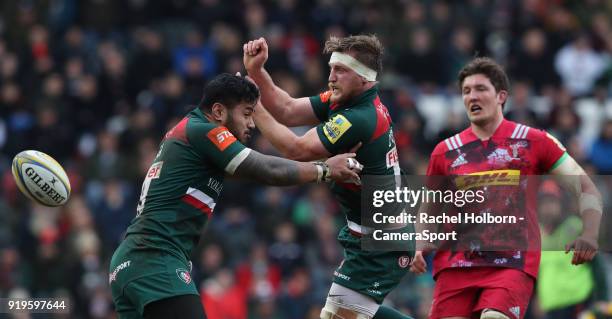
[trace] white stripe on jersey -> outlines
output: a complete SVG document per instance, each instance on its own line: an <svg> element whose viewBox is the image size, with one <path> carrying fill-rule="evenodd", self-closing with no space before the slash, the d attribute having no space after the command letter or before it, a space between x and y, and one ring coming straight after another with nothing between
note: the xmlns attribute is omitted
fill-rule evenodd
<svg viewBox="0 0 612 319"><path fill-rule="evenodd" d="M453 149L450 143L448 138L443 141L446 143L446 144L449 151L452 150L453 150Z"/></svg>
<svg viewBox="0 0 612 319"><path fill-rule="evenodd" d="M526 126L524 125L522 125L520 130L517 134L517 138L521 138L522 135L526 128Z"/></svg>
<svg viewBox="0 0 612 319"><path fill-rule="evenodd" d="M212 198L203 192L195 188L189 187L186 193L188 195L196 199L204 204L209 207L211 211L214 210L216 204L213 198Z"/></svg>
<svg viewBox="0 0 612 319"><path fill-rule="evenodd" d="M462 146L463 146L463 144L459 135L460 134L456 134L456 135L450 137L444 140L445 143L449 151L457 149Z"/></svg>
<svg viewBox="0 0 612 319"><path fill-rule="evenodd" d="M526 138L528 132L530 128L528 127L526 127L521 137L519 138L523 139Z"/></svg>
<svg viewBox="0 0 612 319"><path fill-rule="evenodd" d="M450 141L451 141L451 146L452 144L454 150L455 149L457 148L457 142L455 142L454 136L452 136L447 139Z"/></svg>
<svg viewBox="0 0 612 319"><path fill-rule="evenodd" d="M228 174L233 175L238 167L246 158L250 153L251 149L249 148L245 148L240 152L229 162L225 168L225 170Z"/></svg>
<svg viewBox="0 0 612 319"><path fill-rule="evenodd" d="M515 128L511 136L511 138L515 138L522 125L521 124L517 124L515 127Z"/></svg>
<svg viewBox="0 0 612 319"><path fill-rule="evenodd" d="M347 219L347 224L348 228L360 234L365 235L370 234L372 233L374 229L370 227L360 225L354 222Z"/></svg>
<svg viewBox="0 0 612 319"><path fill-rule="evenodd" d="M459 134L456 134L455 137L456 140L460 148L462 145L463 147L463 143L462 142Z"/></svg>
<svg viewBox="0 0 612 319"><path fill-rule="evenodd" d="M454 139L453 140L454 136L453 136L449 138L450 142L453 147L452 150L456 149L458 147Z"/></svg>

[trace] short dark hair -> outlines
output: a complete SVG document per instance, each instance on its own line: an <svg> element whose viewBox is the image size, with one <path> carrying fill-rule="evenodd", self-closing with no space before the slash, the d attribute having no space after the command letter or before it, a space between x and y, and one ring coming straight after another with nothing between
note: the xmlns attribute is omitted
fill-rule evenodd
<svg viewBox="0 0 612 319"><path fill-rule="evenodd" d="M223 73L215 77L206 84L203 96L198 106L203 112L210 113L214 104L219 103L231 108L242 102L253 104L256 102L260 95L259 89L251 82L244 77L232 75L227 73Z"/></svg>
<svg viewBox="0 0 612 319"><path fill-rule="evenodd" d="M460 70L458 77L458 81L459 89L462 90L462 86L465 79L469 76L477 74L483 74L489 79L497 92L504 90L509 92L510 88L510 82L508 77L502 66L497 63L492 59L487 57L478 57L471 61Z"/></svg>
<svg viewBox="0 0 612 319"><path fill-rule="evenodd" d="M349 53L353 53L355 58L366 66L380 73L382 70L382 62L384 49L382 44L376 35L356 35L341 38L332 36L329 40L326 41L323 52L329 54L334 52Z"/></svg>

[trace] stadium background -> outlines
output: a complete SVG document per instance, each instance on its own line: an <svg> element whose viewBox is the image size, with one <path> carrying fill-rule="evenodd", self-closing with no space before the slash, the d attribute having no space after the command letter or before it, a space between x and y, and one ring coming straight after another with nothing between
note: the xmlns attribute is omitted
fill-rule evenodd
<svg viewBox="0 0 612 319"><path fill-rule="evenodd" d="M0 296L67 296L73 300L72 318L114 318L107 282L108 260L134 214L143 175L155 154L162 134L199 100L204 83L217 73L242 71L242 42L265 35L271 48L267 67L278 84L294 96L313 95L325 89L328 69L321 51L324 40L331 34L377 33L387 48L381 83L382 99L394 117L402 167L411 174L423 174L430 151L438 141L466 127L466 119L454 80L459 68L476 54L492 56L507 67L514 89L506 110L508 118L550 131L566 145L569 151L591 174L612 174L612 2L603 0L443 1L254 0L234 1L212 0L16 0L0 2ZM193 276L200 288L210 318L316 318L330 283L331 273L342 257L335 235L343 220L325 185L285 188L267 187L250 183L228 182L214 217L193 260L196 266ZM11 157L25 148L47 151L65 166L73 186L72 198L64 208L52 209L34 205L18 193L10 173ZM428 312L433 283L431 276L408 277L388 299L396 306L421 318ZM250 145L265 153L276 154L269 144L258 136ZM605 273L612 274L612 260L604 253ZM530 318L543 318L542 312L535 310Z"/></svg>

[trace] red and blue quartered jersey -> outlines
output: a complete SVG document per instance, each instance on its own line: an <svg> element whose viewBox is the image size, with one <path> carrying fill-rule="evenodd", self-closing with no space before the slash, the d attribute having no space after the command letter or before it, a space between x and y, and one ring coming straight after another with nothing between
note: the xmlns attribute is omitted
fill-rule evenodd
<svg viewBox="0 0 612 319"><path fill-rule="evenodd" d="M516 223L482 223L442 224L443 231L457 230L459 239L454 242L449 241L442 243L435 255L433 264L434 276L443 269L455 267L478 267L483 266L506 267L519 269L532 276L537 277L540 255L540 235L536 209L537 179L528 176L547 174L568 156L564 148L556 139L546 132L504 119L490 139L485 141L480 140L473 132L471 127L439 143L431 154L427 175L433 177L429 180L438 179L432 176L444 176L455 190L480 190L484 196L484 202L467 204L461 207L450 205L448 215L469 213L479 215L517 216Z"/></svg>

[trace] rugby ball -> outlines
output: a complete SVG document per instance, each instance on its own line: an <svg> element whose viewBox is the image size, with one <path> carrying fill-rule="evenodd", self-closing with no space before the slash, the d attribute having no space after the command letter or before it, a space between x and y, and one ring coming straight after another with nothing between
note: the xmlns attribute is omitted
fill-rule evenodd
<svg viewBox="0 0 612 319"><path fill-rule="evenodd" d="M61 165L50 156L42 152L34 150L27 150L21 152L14 157L12 164L12 173L16 183L21 192L31 199L45 206L60 206L66 203L70 195L71 190L69 181L67 175Z"/></svg>

